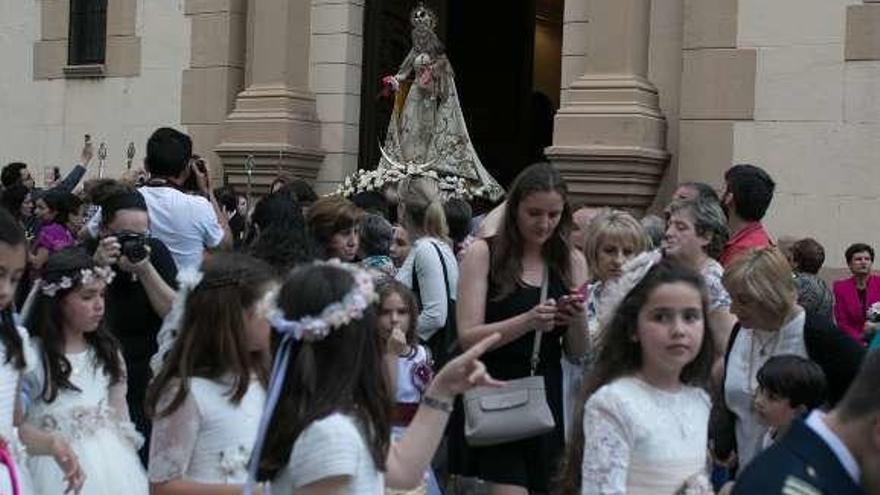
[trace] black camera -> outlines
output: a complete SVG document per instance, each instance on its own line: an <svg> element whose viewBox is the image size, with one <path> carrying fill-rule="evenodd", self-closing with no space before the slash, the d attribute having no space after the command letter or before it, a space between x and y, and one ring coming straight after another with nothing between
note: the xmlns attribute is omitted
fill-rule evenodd
<svg viewBox="0 0 880 495"><path fill-rule="evenodd" d="M141 233L127 231L123 231L114 234L121 247L121 254L125 256L133 263L137 263L146 258L149 254L147 247L147 236Z"/></svg>

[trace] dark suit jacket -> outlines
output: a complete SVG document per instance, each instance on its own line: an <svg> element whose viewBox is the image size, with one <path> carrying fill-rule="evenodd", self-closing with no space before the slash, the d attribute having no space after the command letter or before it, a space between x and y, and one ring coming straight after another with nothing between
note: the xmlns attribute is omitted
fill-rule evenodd
<svg viewBox="0 0 880 495"><path fill-rule="evenodd" d="M866 493L852 479L828 445L811 429L801 420L795 420L787 434L772 446L755 458L736 479L733 495L773 495L777 494L828 495L862 495Z"/></svg>

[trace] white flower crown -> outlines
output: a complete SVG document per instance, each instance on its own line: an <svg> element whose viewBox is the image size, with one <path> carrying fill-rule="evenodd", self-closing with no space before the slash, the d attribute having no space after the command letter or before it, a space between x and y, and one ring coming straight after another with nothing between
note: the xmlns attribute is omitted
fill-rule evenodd
<svg viewBox="0 0 880 495"><path fill-rule="evenodd" d="M398 184L404 177L429 177L438 181L438 185L442 199L457 198L468 200L475 196L489 196L489 188L482 186L474 188L464 178L452 175L440 175L434 170L430 170L425 166L409 164L405 166L398 163L392 163L390 166L373 170L360 169L346 177L333 194L349 198L362 192L381 192L386 186Z"/></svg>
<svg viewBox="0 0 880 495"><path fill-rule="evenodd" d="M56 282L51 283L41 282L40 289L43 294L49 297L54 297L58 291L72 288L77 281L82 285L89 284L97 280L101 280L109 285L113 280L115 276L115 272L109 267L96 267L89 269L81 269L78 276L63 276Z"/></svg>
<svg viewBox="0 0 880 495"><path fill-rule="evenodd" d="M268 317L271 326L281 334L291 334L297 341L315 341L324 339L332 330L362 318L367 308L379 298L374 288L373 277L366 271L350 264L343 263L338 260L331 260L326 262L316 262L315 265L326 265L341 268L349 272L354 279L354 285L341 301L335 302L329 305L317 316L306 316L296 320L289 320L284 317L283 313L277 306L277 300L272 304Z"/></svg>

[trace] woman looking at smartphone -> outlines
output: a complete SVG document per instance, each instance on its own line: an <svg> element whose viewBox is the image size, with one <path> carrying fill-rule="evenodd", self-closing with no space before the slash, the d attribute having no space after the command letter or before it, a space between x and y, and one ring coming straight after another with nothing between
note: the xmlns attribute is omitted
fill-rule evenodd
<svg viewBox="0 0 880 495"><path fill-rule="evenodd" d="M510 191L503 221L495 236L476 242L469 248L462 263L458 299L458 330L460 343L465 350L492 333L501 333L501 339L482 357L489 373L502 381L529 376L535 331L543 332L540 350L540 359L535 375L544 376L547 399L555 421L555 429L546 434L518 441L485 447L468 447L464 441L463 422L454 423L450 441L450 464L453 472L467 476L475 476L491 483L491 495L527 495L529 491L546 492L564 445L562 372L560 362L563 352L577 361L585 351L586 330L582 297L574 290L586 281L586 268L583 260L568 244L571 216L566 187L559 173L549 163L539 163L528 167L517 177ZM547 300L541 301L541 287L547 283Z"/></svg>

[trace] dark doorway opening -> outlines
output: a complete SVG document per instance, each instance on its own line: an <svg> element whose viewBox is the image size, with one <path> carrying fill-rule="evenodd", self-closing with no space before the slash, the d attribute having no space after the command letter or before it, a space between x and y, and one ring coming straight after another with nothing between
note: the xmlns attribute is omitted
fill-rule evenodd
<svg viewBox="0 0 880 495"><path fill-rule="evenodd" d="M542 158L543 149L552 143L553 116L559 104L563 0L526 0L514 2L507 0L441 0L425 3L437 12L440 19L437 33L446 46L447 55L456 74L456 84L471 138L484 165L505 188L523 167ZM384 139L392 108L392 100L379 98L382 76L396 73L410 47L409 13L416 3L411 0L371 0L365 7L363 80L362 84L359 168L373 169L378 163L380 153L378 143Z"/></svg>

